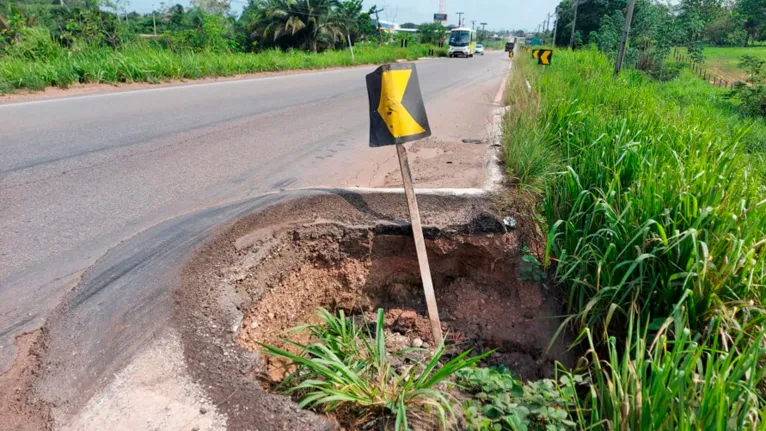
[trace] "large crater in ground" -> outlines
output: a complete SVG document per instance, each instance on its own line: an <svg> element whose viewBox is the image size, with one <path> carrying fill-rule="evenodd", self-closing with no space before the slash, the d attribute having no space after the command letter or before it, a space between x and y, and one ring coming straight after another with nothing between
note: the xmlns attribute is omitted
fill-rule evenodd
<svg viewBox="0 0 766 431"><path fill-rule="evenodd" d="M187 267L178 291L176 321L183 338L187 365L228 417L230 429L330 429L333 425L324 418L299 409L289 398L268 393L263 387L282 377L279 364L261 355L258 342L282 346L286 330L305 323L316 323L316 311L321 307L359 317L385 307L387 328L404 336L432 343L411 228L406 220L404 201L386 196L323 196L281 204L234 224L201 249ZM569 362L563 339L547 347L561 322L562 306L556 288L520 279L523 245L536 249L518 230L508 230L483 199L433 196L421 198L427 247L441 320L453 349L496 350L486 363L503 364L525 380L552 376L555 360Z"/></svg>

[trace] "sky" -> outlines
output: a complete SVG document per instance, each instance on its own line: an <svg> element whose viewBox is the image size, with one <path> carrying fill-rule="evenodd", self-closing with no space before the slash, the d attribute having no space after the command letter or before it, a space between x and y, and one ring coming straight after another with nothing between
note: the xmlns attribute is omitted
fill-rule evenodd
<svg viewBox="0 0 766 431"><path fill-rule="evenodd" d="M545 20L548 13L552 14L559 0L445 0L445 8L449 20L448 24L457 24L458 16L455 12L464 12L464 24L471 25L471 20L476 20L477 29L480 22L487 22L487 29L500 30L500 29L515 30L521 29L533 31ZM417 24L432 21L434 13L438 12L439 0L364 0L365 10L374 5L385 10L380 15L381 20L391 21L401 24L407 22L413 22ZM163 0L128 0L127 10L135 10L142 13L146 13L152 11L152 5L159 5ZM247 0L232 0L232 9L238 13ZM164 0L168 4L177 4L188 5L190 0ZM549 26L553 27L553 17Z"/></svg>
<svg viewBox="0 0 766 431"><path fill-rule="evenodd" d="M479 22L487 22L487 29L530 30L536 30L538 25L544 21L548 13L552 14L559 0L539 0L535 1L523 0L445 0L445 8L448 15L449 24L457 24L458 16L455 12L464 12L463 19L464 24L471 25L471 20L476 20L477 28ZM398 23L413 22L417 24L428 21L432 21L434 13L438 12L439 0L363 0L366 8L376 5L380 8L386 9L380 15L381 20L393 21ZM553 27L553 17L549 25Z"/></svg>

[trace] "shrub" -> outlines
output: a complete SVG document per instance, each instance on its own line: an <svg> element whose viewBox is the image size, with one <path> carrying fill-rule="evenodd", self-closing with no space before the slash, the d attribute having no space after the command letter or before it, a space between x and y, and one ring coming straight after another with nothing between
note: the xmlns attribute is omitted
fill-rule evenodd
<svg viewBox="0 0 766 431"><path fill-rule="evenodd" d="M766 116L766 88L764 84L766 80L766 61L760 59L749 55L743 55L738 66L748 73L747 83L737 82L734 86L732 90L727 96L739 101L745 113L756 116Z"/></svg>

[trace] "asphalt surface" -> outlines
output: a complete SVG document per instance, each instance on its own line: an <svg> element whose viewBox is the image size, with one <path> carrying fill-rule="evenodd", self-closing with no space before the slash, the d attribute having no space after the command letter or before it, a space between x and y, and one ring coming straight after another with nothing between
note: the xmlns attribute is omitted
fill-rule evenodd
<svg viewBox="0 0 766 431"><path fill-rule="evenodd" d="M323 185L370 186L372 166L387 150L367 148L368 106L364 77L374 66L340 70L107 93L0 105L0 373L11 365L14 356L13 337L42 326L47 315L79 281L83 272L112 248L160 223L216 206L240 201L273 190ZM447 139L479 136L493 107L492 101L509 65L502 52L472 59L434 60L418 62L420 82L433 132ZM132 268L123 261L114 277L121 277Z"/></svg>

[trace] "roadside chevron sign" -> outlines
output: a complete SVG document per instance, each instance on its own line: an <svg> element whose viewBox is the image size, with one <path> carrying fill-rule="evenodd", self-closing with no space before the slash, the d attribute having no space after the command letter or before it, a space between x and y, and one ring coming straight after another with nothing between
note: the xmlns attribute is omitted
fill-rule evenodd
<svg viewBox="0 0 766 431"><path fill-rule="evenodd" d="M370 110L370 147L377 147L389 145L401 144L430 136L431 132L419 84L416 67L413 63L395 63L381 66L366 77Z"/></svg>
<svg viewBox="0 0 766 431"><path fill-rule="evenodd" d="M551 63L552 56L553 50L549 49L540 49L539 51L538 60L538 64L543 65L550 65Z"/></svg>
<svg viewBox="0 0 766 431"><path fill-rule="evenodd" d="M538 59L539 51L540 53L541 49L533 49L532 52L532 58L534 59Z"/></svg>

